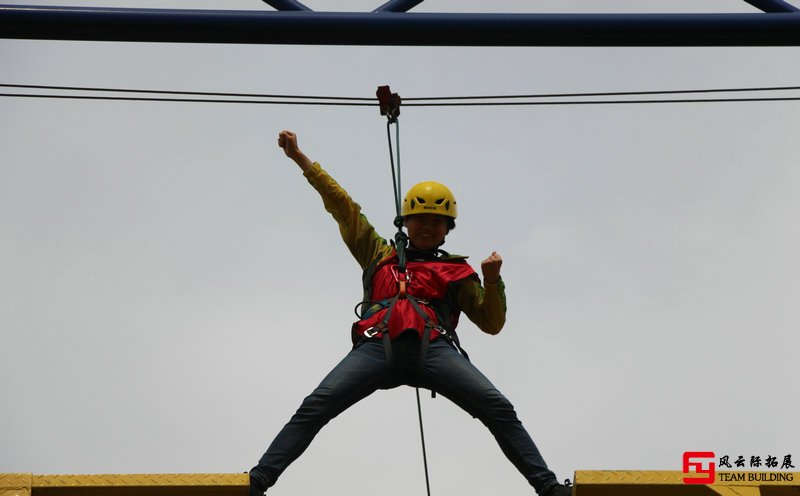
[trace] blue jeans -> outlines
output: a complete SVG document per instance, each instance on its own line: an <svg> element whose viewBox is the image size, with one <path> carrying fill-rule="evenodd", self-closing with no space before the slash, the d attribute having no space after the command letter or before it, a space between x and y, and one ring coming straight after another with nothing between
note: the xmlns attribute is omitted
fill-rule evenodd
<svg viewBox="0 0 800 496"><path fill-rule="evenodd" d="M538 492L557 482L554 473L550 471L533 441L519 420L512 405L476 367L464 357L445 339L439 338L430 343L423 369L418 368L420 341L416 334L407 332L392 342L392 363L388 368L382 341L375 339L362 341L326 376L320 384L303 402L295 414L276 437L251 473L267 487L272 486L283 471L304 452L315 436L329 421L354 404L379 389L389 389L404 385L429 389L449 399L488 427L506 456Z"/></svg>

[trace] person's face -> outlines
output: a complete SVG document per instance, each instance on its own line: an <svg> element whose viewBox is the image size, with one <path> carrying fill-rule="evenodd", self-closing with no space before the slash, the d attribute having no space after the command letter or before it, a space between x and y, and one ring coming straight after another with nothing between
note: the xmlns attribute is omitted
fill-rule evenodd
<svg viewBox="0 0 800 496"><path fill-rule="evenodd" d="M444 240L448 230L448 226L447 217L436 214L414 214L406 217L405 222L411 245L418 249L425 250L429 250L437 248Z"/></svg>

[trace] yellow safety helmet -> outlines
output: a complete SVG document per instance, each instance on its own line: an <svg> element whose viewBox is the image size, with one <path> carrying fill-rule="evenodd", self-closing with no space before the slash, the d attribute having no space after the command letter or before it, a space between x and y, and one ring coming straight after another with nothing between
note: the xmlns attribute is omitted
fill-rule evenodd
<svg viewBox="0 0 800 496"><path fill-rule="evenodd" d="M457 216L457 208L456 201L451 191L445 185L432 181L418 183L410 189L406 195L403 202L401 215L404 217L409 215L422 214L438 214L455 219Z"/></svg>

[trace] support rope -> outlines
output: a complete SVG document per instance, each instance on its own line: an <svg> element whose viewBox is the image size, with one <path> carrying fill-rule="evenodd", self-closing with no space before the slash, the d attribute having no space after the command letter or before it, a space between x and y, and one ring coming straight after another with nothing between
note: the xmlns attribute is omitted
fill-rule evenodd
<svg viewBox="0 0 800 496"><path fill-rule="evenodd" d="M405 252L408 242L408 237L403 231L403 218L401 214L402 191L401 178L399 118L390 116L387 123L387 138L389 153L396 215L394 223L398 230L395 236L395 246L398 256L398 272L404 277L406 270L406 259ZM419 423L424 470L427 496L431 496L429 471L428 467L420 396L418 387L415 388ZM391 124L395 124L396 146L393 150L391 134ZM397 157L395 162L395 152Z"/></svg>
<svg viewBox="0 0 800 496"><path fill-rule="evenodd" d="M430 484L426 452L426 448L424 432L420 397L419 392L419 388L415 388L416 390L416 397L418 410L418 414L420 430L422 451L426 485L427 495L429 496L431 495Z"/></svg>
<svg viewBox="0 0 800 496"><path fill-rule="evenodd" d="M391 135L391 121L387 121L387 137L391 170L392 176L396 218L401 216L401 194L400 175L399 140L399 121L395 120L396 130L396 134L398 143L397 150L397 161L395 164ZM397 221L395 218L395 226Z"/></svg>

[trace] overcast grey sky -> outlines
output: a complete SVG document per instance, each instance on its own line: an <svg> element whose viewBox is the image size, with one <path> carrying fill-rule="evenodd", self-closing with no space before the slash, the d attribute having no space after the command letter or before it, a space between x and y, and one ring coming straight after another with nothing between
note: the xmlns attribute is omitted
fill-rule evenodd
<svg viewBox="0 0 800 496"><path fill-rule="evenodd" d="M67 473L243 472L252 466L301 401L348 350L352 308L361 296L360 273L313 189L275 145L280 129L296 130L301 146L347 188L382 233L392 235L393 203L383 120L376 109L50 100L1 98L0 107L0 393L0 472ZM470 256L474 264L494 250L502 254L509 301L508 324L499 336L485 336L464 318L458 332L474 363L509 397L552 468L563 479L578 469L678 469L686 450L711 450L720 455L799 457L797 363L800 286L799 102L480 108L404 108L400 119L404 185L431 178L448 184L458 198L460 218L443 248ZM800 84L800 48L442 48L265 46L64 42L0 40L0 82L179 90L372 96L378 84L390 84L402 97L789 86ZM425 492L413 391L405 388L375 394L332 422L270 492L287 496L342 492L394 496ZM485 428L446 400L422 395L433 494L530 494L532 490L504 457ZM491 2L495 11L755 12L742 1L690 1L680 2ZM28 2L17 3L193 8L270 9L260 1ZM487 3L427 0L417 11L480 11ZM370 10L382 2L308 2L315 10Z"/></svg>

